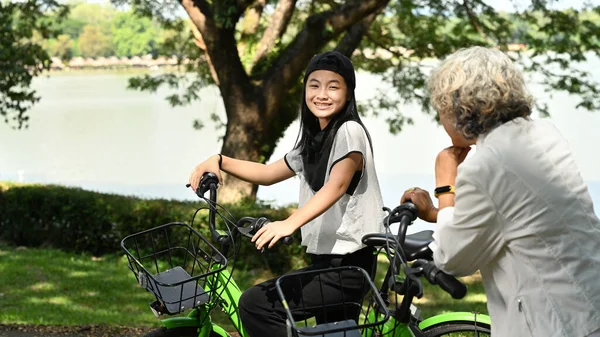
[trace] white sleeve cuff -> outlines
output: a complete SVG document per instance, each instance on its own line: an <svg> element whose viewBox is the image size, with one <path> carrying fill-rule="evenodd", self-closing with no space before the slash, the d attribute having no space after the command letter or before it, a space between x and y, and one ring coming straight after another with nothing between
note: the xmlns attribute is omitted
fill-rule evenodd
<svg viewBox="0 0 600 337"><path fill-rule="evenodd" d="M453 219L454 207L446 207L444 208L438 212L437 219L437 226L444 225L452 222Z"/></svg>
<svg viewBox="0 0 600 337"><path fill-rule="evenodd" d="M444 208L438 212L437 219L436 228L447 225L453 221L453 219L454 207L447 207L445 208ZM435 241L439 241L438 232L439 231L435 230L433 235L434 241L429 244L429 248L433 251L437 250L438 246L437 242Z"/></svg>

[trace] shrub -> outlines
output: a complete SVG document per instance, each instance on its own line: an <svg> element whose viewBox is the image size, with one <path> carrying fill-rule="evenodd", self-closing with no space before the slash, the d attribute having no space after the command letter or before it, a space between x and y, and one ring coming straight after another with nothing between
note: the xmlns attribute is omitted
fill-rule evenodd
<svg viewBox="0 0 600 337"><path fill-rule="evenodd" d="M200 207L207 207L204 202L188 202L157 199L151 200L119 195L93 192L77 188L52 185L40 185L6 186L0 188L0 238L15 245L35 247L52 247L68 251L87 252L96 255L121 252L120 242L124 236L174 221L190 223L195 211ZM264 266L265 261L269 263L268 268L280 272L296 267L297 262L291 257L302 258L304 249L300 247L298 238L291 246L279 245L266 253L269 257L268 261L258 253L248 239L241 238L236 241L240 246L237 263L245 269ZM289 208L275 208L259 202L244 201L237 204L224 205L236 219L242 216L265 216L274 221L287 218L290 213ZM194 227L210 240L207 211L201 211L195 216Z"/></svg>

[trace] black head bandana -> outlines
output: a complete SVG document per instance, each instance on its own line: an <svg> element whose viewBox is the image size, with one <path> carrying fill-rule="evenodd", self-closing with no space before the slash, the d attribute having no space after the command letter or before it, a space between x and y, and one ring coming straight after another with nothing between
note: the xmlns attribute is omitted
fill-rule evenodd
<svg viewBox="0 0 600 337"><path fill-rule="evenodd" d="M317 133L314 138L310 140L308 147L302 151L305 178L313 191L318 191L323 186L328 167L327 166L335 134L340 125L348 118L342 118L343 113L338 113L328 124L326 128ZM349 93L354 91L356 82L354 68L350 60L342 54L336 51L320 53L312 58L306 70L304 78L304 86L311 73L318 70L326 70L334 72L343 77L348 88ZM351 102L349 101L343 109L347 109L349 104L355 104L354 99L352 94Z"/></svg>
<svg viewBox="0 0 600 337"><path fill-rule="evenodd" d="M309 63L306 70L304 78L304 82L305 86L309 75L313 72L319 70L326 70L334 72L343 77L350 92L354 91L356 82L354 68L349 58L336 51L328 51L314 56Z"/></svg>

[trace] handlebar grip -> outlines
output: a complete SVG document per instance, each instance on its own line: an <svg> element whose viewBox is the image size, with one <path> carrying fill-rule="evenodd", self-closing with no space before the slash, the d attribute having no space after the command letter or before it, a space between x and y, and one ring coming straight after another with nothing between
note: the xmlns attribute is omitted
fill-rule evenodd
<svg viewBox="0 0 600 337"><path fill-rule="evenodd" d="M401 222L403 220L408 221L407 226L408 225L417 218L417 208L411 201L407 201L402 204L398 206L387 215L384 219L384 225Z"/></svg>
<svg viewBox="0 0 600 337"><path fill-rule="evenodd" d="M264 226L270 222L268 218L262 217L257 218L251 217L244 217L239 219L236 225L239 232L246 236L251 238L253 236ZM289 245L293 243L293 239L291 236L287 236L280 239L283 244Z"/></svg>
<svg viewBox="0 0 600 337"><path fill-rule="evenodd" d="M449 293L454 299L460 299L464 298L467 292L467 287L461 282L453 276L440 271L441 272L437 274L435 279L442 289Z"/></svg>
<svg viewBox="0 0 600 337"><path fill-rule="evenodd" d="M270 223L270 220L266 218L263 217L255 219L254 228L253 234L254 234L264 226ZM287 236L280 239L280 240L283 244L288 245L292 244L293 240L292 236Z"/></svg>
<svg viewBox="0 0 600 337"><path fill-rule="evenodd" d="M215 189L218 187L219 180L218 182L218 178L215 173L209 172L205 172L207 173L204 173L200 181L200 183L196 191L195 191L198 196L202 198L202 197L213 185Z"/></svg>
<svg viewBox="0 0 600 337"><path fill-rule="evenodd" d="M445 273L436 267L432 261L423 266L424 273L426 277L430 283L438 285L455 299L463 299L467 292L467 287L461 282L453 276Z"/></svg>

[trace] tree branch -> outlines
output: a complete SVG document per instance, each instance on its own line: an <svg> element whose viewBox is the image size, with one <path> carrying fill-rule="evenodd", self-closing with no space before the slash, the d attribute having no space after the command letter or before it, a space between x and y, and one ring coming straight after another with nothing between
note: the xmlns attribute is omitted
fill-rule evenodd
<svg viewBox="0 0 600 337"><path fill-rule="evenodd" d="M256 0L236 0L236 5L238 9L238 11L243 13L246 9L247 8L253 4Z"/></svg>
<svg viewBox="0 0 600 337"><path fill-rule="evenodd" d="M206 51L207 57L212 65L211 69L214 69L213 77L218 79L218 84L226 109L229 118L236 109L229 109L230 106L237 103L241 100L250 102L253 98L255 89L250 80L241 62L237 49L237 43L235 39L235 28L219 28L211 16L205 13L211 13L210 5L204 0L179 0L181 4L200 33Z"/></svg>
<svg viewBox="0 0 600 337"><path fill-rule="evenodd" d="M257 0L252 6L247 9L245 13L241 30L241 35L238 42L238 51L239 55L245 55L248 51L247 52L248 44L248 40L256 34L259 26L260 26L260 19L262 15L264 8L266 5L266 0Z"/></svg>
<svg viewBox="0 0 600 337"><path fill-rule="evenodd" d="M194 38L194 42L198 48L199 48L205 52L206 61L207 61L211 74L211 76L216 85L219 86L219 79L216 71L209 55L207 51L207 48L201 33L199 31L197 27L193 24L191 24L192 34L193 32Z"/></svg>
<svg viewBox="0 0 600 337"><path fill-rule="evenodd" d="M489 41L489 40L482 27L475 13L473 12L468 3L468 0L463 0L463 7L464 7L470 22L473 27L480 35L484 40Z"/></svg>
<svg viewBox="0 0 600 337"><path fill-rule="evenodd" d="M241 36L241 40L244 40L247 36L256 34L258 28L260 23L260 19L264 9L266 5L266 0L258 0L250 7L246 11L244 18Z"/></svg>
<svg viewBox="0 0 600 337"><path fill-rule="evenodd" d="M317 53L331 40L364 18L384 8L391 0L364 0L353 2L339 7L334 10L315 14L308 18L303 28L271 67L265 77L263 94L267 102L266 107L276 107L280 104L276 100L283 96L283 91L287 90L298 78L312 57ZM268 111L269 117L273 117L276 111Z"/></svg>
<svg viewBox="0 0 600 337"><path fill-rule="evenodd" d="M294 11L297 0L280 0L277 5L271 19L271 22L260 41L254 56L252 65L256 64L263 59L285 32L287 28Z"/></svg>
<svg viewBox="0 0 600 337"><path fill-rule="evenodd" d="M203 15L209 18L213 18L213 14L211 9L210 4L207 3L206 0L191 0L190 2L201 11ZM183 5L182 1L179 2Z"/></svg>
<svg viewBox="0 0 600 337"><path fill-rule="evenodd" d="M371 14L352 26L346 33L335 49L349 58L360 44L365 35L368 31L372 23L375 19L382 11L378 11Z"/></svg>
<svg viewBox="0 0 600 337"><path fill-rule="evenodd" d="M389 46L377 41L368 31L365 35L369 41L373 43L376 47L380 48L399 58L404 58L408 55L406 55L396 50L392 50L393 46Z"/></svg>

